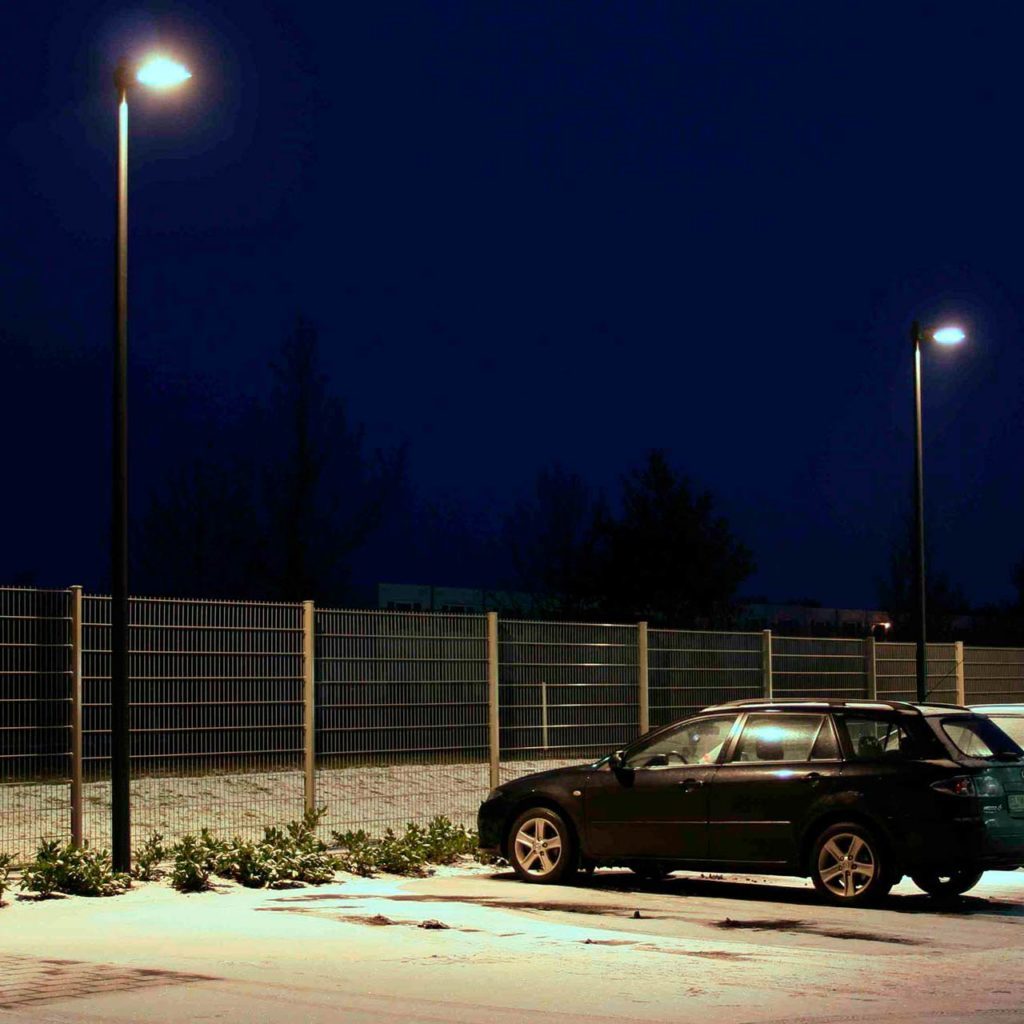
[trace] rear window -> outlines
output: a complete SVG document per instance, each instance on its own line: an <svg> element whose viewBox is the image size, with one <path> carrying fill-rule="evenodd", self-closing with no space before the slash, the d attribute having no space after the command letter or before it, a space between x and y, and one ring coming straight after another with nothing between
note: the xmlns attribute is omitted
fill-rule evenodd
<svg viewBox="0 0 1024 1024"><path fill-rule="evenodd" d="M976 716L943 719L941 725L945 734L961 754L972 757L990 759L999 754L1008 753L1024 756L1024 750L994 722L987 718Z"/></svg>
<svg viewBox="0 0 1024 1024"><path fill-rule="evenodd" d="M988 716L991 720L1019 746L1024 748L1024 716L1016 716L993 714Z"/></svg>

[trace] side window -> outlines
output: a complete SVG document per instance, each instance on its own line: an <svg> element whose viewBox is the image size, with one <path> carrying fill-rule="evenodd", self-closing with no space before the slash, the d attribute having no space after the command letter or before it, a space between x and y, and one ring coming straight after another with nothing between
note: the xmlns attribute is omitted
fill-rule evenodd
<svg viewBox="0 0 1024 1024"><path fill-rule="evenodd" d="M730 762L757 763L809 760L821 730L828 727L823 715L785 714L754 714L749 716Z"/></svg>
<svg viewBox="0 0 1024 1024"><path fill-rule="evenodd" d="M835 760L840 758L840 752L835 732L827 717L823 722L813 746L811 754L811 760Z"/></svg>
<svg viewBox="0 0 1024 1024"><path fill-rule="evenodd" d="M730 733L738 715L729 714L712 717L693 719L660 735L642 746L629 751L625 762L626 766L634 768L656 768L675 767L686 764L716 764L722 748Z"/></svg>
<svg viewBox="0 0 1024 1024"><path fill-rule="evenodd" d="M892 717L881 715L846 713L842 717L850 742L850 759L854 761L868 761L882 759L907 759L917 756L916 745L909 733Z"/></svg>

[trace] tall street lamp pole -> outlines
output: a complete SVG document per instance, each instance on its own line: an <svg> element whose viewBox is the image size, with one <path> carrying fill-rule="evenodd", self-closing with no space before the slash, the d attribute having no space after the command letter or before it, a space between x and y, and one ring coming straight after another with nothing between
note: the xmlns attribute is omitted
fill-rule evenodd
<svg viewBox="0 0 1024 1024"><path fill-rule="evenodd" d="M191 75L184 68L165 58L152 58L134 69L128 61L119 62L113 78L119 98L118 114L117 176L115 251L112 468L111 597L110 615L111 635L111 797L112 863L115 870L128 871L131 866L130 800L129 650L128 645L129 600L128 591L127 402L127 304L128 92L134 81L159 89L181 83Z"/></svg>
<svg viewBox="0 0 1024 1024"><path fill-rule="evenodd" d="M915 605L917 625L916 650L916 698L919 703L925 703L927 696L926 583L924 517L923 472L922 389L922 333L918 322L914 321L910 330L914 353L915 384L914 388L915 406L915 503L916 537L914 548L915 586L916 595ZM959 327L944 327L932 332L930 337L939 344L950 345L960 343L966 337Z"/></svg>

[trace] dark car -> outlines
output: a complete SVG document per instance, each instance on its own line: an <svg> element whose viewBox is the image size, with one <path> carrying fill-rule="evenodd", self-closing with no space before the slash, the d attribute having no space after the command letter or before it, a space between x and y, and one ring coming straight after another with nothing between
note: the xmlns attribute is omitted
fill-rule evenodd
<svg viewBox="0 0 1024 1024"><path fill-rule="evenodd" d="M935 895L959 894L975 886L984 870L1024 865L1024 750L986 717L955 705L916 705L896 701L818 700L751 700L721 704L644 735L629 746L592 763L533 774L497 787L480 806L478 821L481 846L506 856L522 880L544 883L564 881L581 866L624 865L646 877L658 877L678 868L810 876L821 895L838 904L860 904L881 898L906 873L925 891Z"/></svg>

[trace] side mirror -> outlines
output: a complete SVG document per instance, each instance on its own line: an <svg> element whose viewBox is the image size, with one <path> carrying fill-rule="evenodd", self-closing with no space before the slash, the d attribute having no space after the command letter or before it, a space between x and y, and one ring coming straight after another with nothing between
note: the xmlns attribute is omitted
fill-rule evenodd
<svg viewBox="0 0 1024 1024"><path fill-rule="evenodd" d="M608 761L609 766L613 771L621 769L623 766L623 758L624 750L617 750L610 755Z"/></svg>

